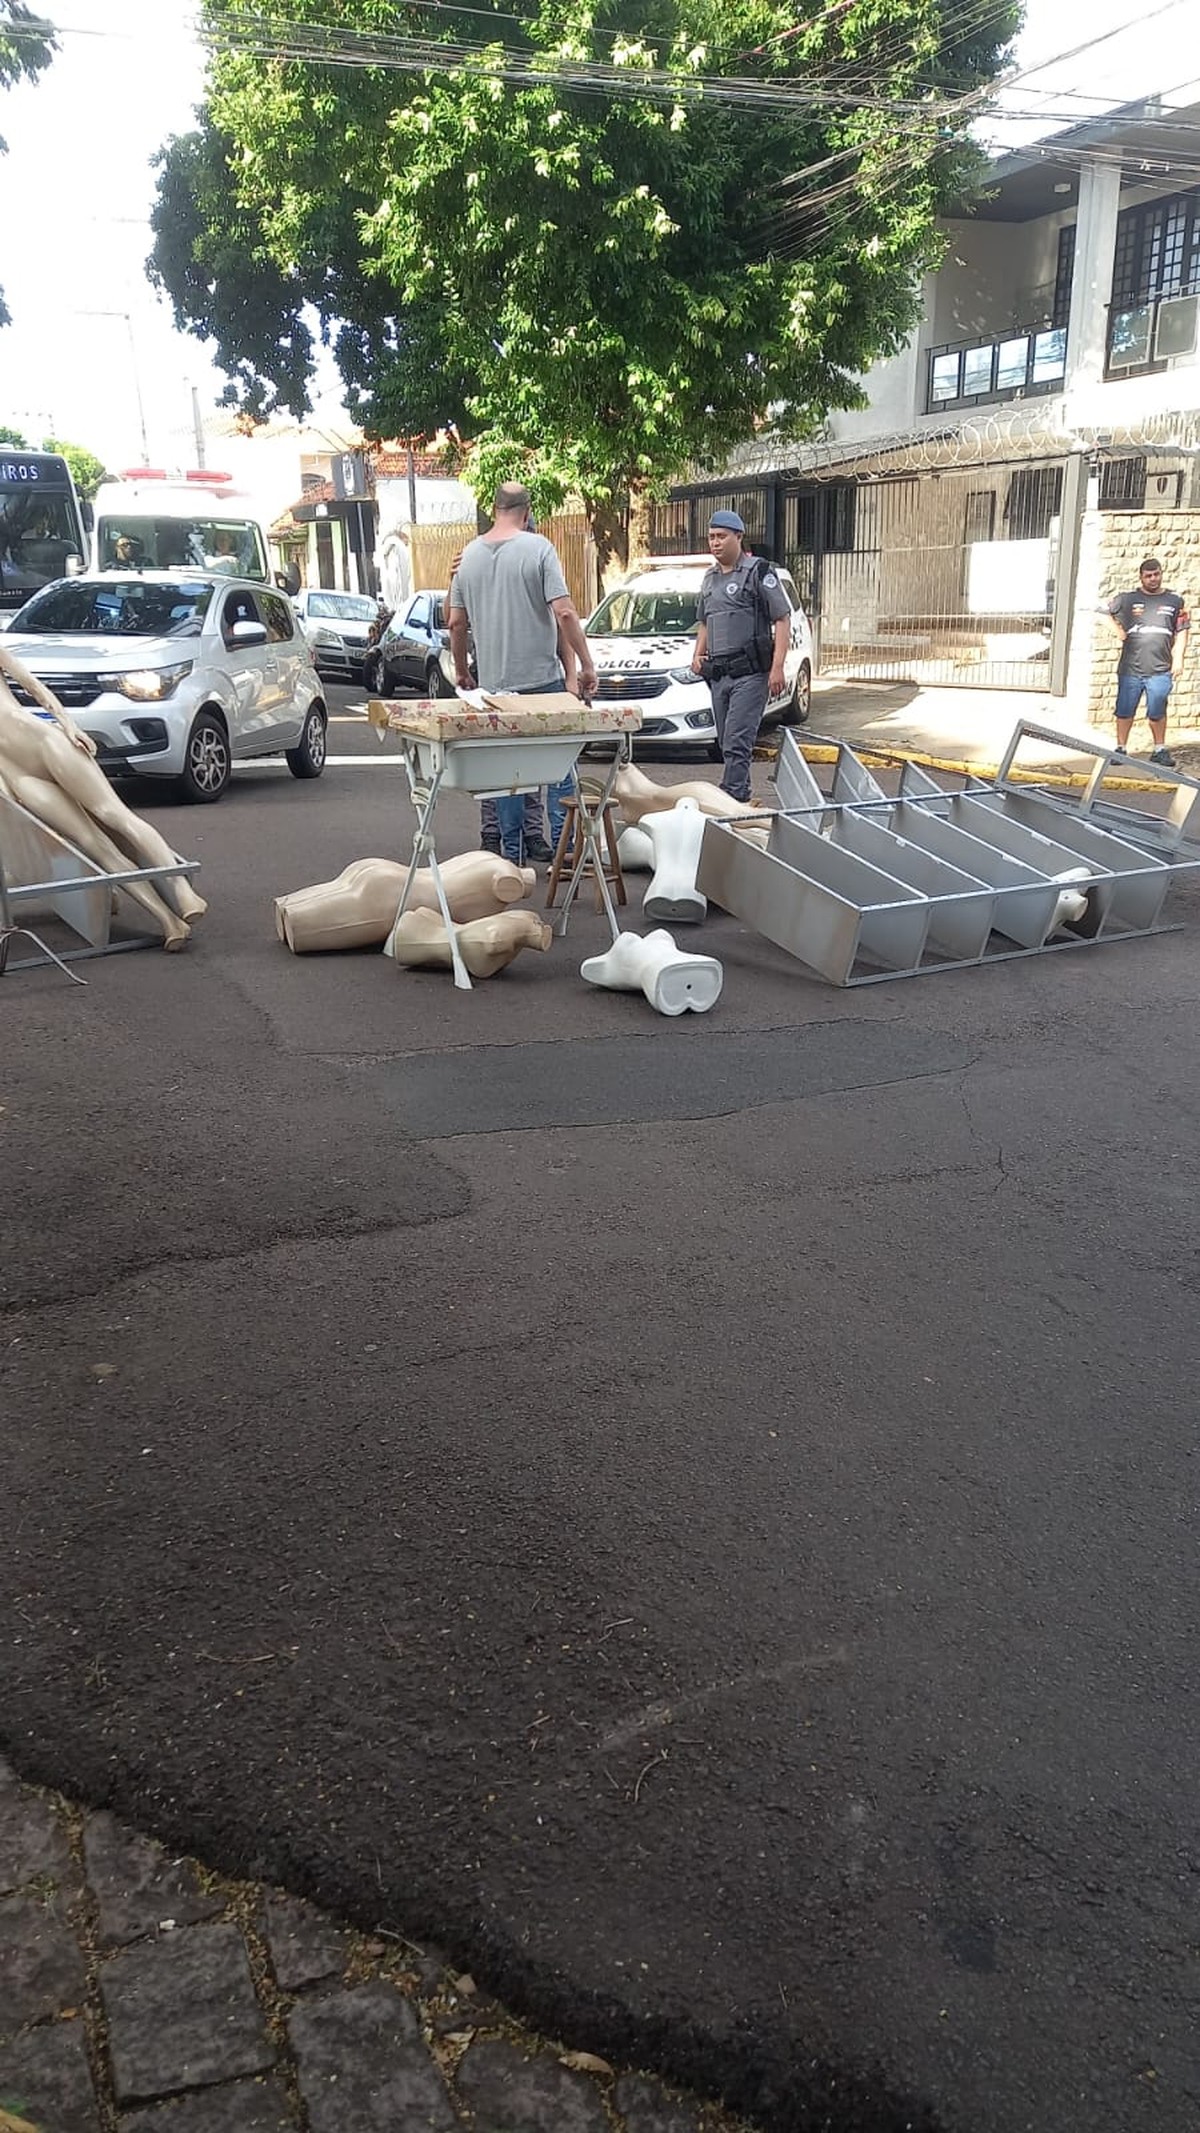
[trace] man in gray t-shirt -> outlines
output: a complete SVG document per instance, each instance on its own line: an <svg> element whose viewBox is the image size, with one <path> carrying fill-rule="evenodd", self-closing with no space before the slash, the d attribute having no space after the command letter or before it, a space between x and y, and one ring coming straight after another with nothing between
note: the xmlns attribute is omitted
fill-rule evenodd
<svg viewBox="0 0 1200 2133"><path fill-rule="evenodd" d="M451 592L451 617L461 610L469 619L480 686L490 691L557 691L563 688L564 670L558 655L558 625L552 602L570 598L558 556L549 541L534 532L522 531L498 542L484 536L471 542L464 552Z"/></svg>
<svg viewBox="0 0 1200 2133"><path fill-rule="evenodd" d="M469 638L473 638L479 685L490 692L542 693L564 689L589 696L597 684L594 663L556 553L550 542L530 530L530 497L518 484L506 484L496 493L493 529L467 544L450 590L450 636L458 688L470 687ZM562 799L570 781L548 792L551 838L556 843L562 820ZM514 840L506 811L511 803L498 803L506 844Z"/></svg>

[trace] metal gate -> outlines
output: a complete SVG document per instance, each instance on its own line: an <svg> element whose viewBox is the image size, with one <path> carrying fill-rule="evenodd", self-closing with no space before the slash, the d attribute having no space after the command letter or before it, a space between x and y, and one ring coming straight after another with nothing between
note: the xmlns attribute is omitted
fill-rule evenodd
<svg viewBox="0 0 1200 2133"><path fill-rule="evenodd" d="M837 480L796 486L781 495L781 548L813 622L821 671L846 677L1055 692L1061 689L1070 616L1070 585L1060 582L1061 530L1068 483L1066 461L1027 461L1012 465L978 465L875 480Z"/></svg>

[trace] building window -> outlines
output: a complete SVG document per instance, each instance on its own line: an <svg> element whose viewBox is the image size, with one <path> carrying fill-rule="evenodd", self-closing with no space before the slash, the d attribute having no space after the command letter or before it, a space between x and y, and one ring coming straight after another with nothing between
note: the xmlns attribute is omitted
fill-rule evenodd
<svg viewBox="0 0 1200 2133"><path fill-rule="evenodd" d="M1187 192L1127 209L1118 216L1109 321L1108 370L1109 375L1161 368L1172 359L1187 359L1195 354L1200 328L1200 187Z"/></svg>
<svg viewBox="0 0 1200 2133"><path fill-rule="evenodd" d="M996 499L994 491L990 490L971 491L967 494L964 515L964 544L968 546L977 542L990 542L994 536L995 511Z"/></svg>
<svg viewBox="0 0 1200 2133"><path fill-rule="evenodd" d="M1131 456L1106 460L1100 468L1098 501L1100 510L1142 510L1145 491L1147 466L1145 456Z"/></svg>
<svg viewBox="0 0 1200 2133"><path fill-rule="evenodd" d="M653 501L649 508L649 548L652 556L687 553L691 542L690 507L687 499L674 499L669 501Z"/></svg>
<svg viewBox="0 0 1200 2133"><path fill-rule="evenodd" d="M805 489L787 496L784 502L784 521L785 547L788 553L850 553L854 551L860 489L853 483L830 483Z"/></svg>
<svg viewBox="0 0 1200 2133"><path fill-rule="evenodd" d="M1009 540L1045 539L1049 535L1052 522L1060 510L1063 472L1060 466L1034 467L1019 469L1010 476L1005 509L1006 532Z"/></svg>
<svg viewBox="0 0 1200 2133"><path fill-rule="evenodd" d="M1061 390L1066 368L1067 334L1066 325L1054 325L1040 329L1008 333L989 341L930 351L927 412Z"/></svg>
<svg viewBox="0 0 1200 2133"><path fill-rule="evenodd" d="M1075 259L1077 230L1075 224L1068 224L1059 229L1058 248L1053 300L1052 323L1054 327L1065 329L1069 322L1071 291Z"/></svg>

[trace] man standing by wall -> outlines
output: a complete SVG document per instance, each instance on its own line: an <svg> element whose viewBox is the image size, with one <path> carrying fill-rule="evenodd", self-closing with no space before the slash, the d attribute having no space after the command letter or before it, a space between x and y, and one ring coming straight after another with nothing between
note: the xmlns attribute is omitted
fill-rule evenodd
<svg viewBox="0 0 1200 2133"><path fill-rule="evenodd" d="M791 607L775 572L743 549L744 521L733 511L717 510L711 516L708 543L715 564L703 580L698 603L699 626L692 668L708 678L718 739L724 761L721 789L740 801L750 800L750 765L753 746L768 700L782 695L785 687L785 658L790 637ZM769 649L764 634L770 625Z"/></svg>
<svg viewBox="0 0 1200 2133"><path fill-rule="evenodd" d="M1139 588L1114 596L1105 609L1123 643L1119 661L1115 716L1118 752L1124 754L1142 695L1154 745L1150 761L1174 768L1174 761L1166 746L1167 703L1174 680L1180 676L1190 623L1182 596L1163 587L1163 566L1157 558L1147 557L1139 567Z"/></svg>
<svg viewBox="0 0 1200 2133"><path fill-rule="evenodd" d="M533 694L563 690L589 695L596 687L595 667L556 552L549 541L530 530L531 504L527 489L507 483L496 493L493 528L467 545L453 580L450 595L450 634L457 686L471 687L468 636L473 637L479 684L486 691ZM517 796L498 804L504 840L519 836L525 801ZM551 842L557 842L569 780L548 790ZM565 661L558 655L561 640Z"/></svg>

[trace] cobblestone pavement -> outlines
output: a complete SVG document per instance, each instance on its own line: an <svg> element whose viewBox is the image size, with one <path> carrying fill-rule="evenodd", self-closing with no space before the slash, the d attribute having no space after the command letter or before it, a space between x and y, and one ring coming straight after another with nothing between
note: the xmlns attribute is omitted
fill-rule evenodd
<svg viewBox="0 0 1200 2133"><path fill-rule="evenodd" d="M24 1786L0 1759L0 2130L9 2112L41 2133L462 2133L738 2133L716 2110L674 2096L656 2081L534 2037L428 1948L353 1932L307 1904L260 1884L228 1881L167 1853L106 1813L84 1813L56 1796Z"/></svg>

